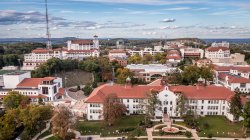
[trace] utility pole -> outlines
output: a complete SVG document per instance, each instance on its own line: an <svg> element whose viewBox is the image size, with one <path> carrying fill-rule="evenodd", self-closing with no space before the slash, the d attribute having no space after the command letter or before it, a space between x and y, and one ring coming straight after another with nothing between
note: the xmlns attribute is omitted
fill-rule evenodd
<svg viewBox="0 0 250 140"><path fill-rule="evenodd" d="M46 46L48 50L51 50L52 48L51 40L51 36L49 30L49 22L48 13L47 0L45 0L46 15L46 30L47 40L48 38Z"/></svg>

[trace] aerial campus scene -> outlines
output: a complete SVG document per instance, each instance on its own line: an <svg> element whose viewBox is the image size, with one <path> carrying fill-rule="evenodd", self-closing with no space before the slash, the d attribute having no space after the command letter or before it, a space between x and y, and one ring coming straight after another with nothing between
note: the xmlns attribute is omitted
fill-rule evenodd
<svg viewBox="0 0 250 140"><path fill-rule="evenodd" d="M250 140L250 0L245 0L0 0L0 140L246 140Z"/></svg>

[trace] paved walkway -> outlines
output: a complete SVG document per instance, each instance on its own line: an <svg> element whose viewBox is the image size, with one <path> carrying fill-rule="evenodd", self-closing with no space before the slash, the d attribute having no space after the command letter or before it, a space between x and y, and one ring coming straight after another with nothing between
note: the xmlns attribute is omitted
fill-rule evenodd
<svg viewBox="0 0 250 140"><path fill-rule="evenodd" d="M154 129L152 128L146 128L148 139L149 140L153 140L153 136L152 133Z"/></svg>
<svg viewBox="0 0 250 140"><path fill-rule="evenodd" d="M37 140L38 137L46 131L49 130L50 126L50 122L51 122L50 120L47 124L46 122L46 128L44 129L39 133L35 135L32 139L33 140Z"/></svg>
<svg viewBox="0 0 250 140"><path fill-rule="evenodd" d="M49 138L55 136L52 134L49 135L39 139L40 140L45 140Z"/></svg>

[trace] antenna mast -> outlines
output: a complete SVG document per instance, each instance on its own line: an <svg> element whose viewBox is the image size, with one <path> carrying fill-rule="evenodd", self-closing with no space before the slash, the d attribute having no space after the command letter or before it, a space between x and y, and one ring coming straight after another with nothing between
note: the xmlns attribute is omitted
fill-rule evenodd
<svg viewBox="0 0 250 140"><path fill-rule="evenodd" d="M47 4L47 0L45 0L46 14L46 32L47 38L48 40L46 45L47 47L47 49L51 50L52 48L51 40L51 36L49 30L49 25L48 12Z"/></svg>

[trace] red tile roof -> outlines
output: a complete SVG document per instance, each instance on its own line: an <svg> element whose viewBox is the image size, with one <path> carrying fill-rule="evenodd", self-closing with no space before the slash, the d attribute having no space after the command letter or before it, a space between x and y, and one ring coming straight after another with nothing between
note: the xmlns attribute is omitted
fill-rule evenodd
<svg viewBox="0 0 250 140"><path fill-rule="evenodd" d="M149 92L152 90L162 90L163 87L161 86L149 86L145 85L129 86L121 85L113 84L115 85L104 84L104 85L97 87L86 100L87 103L102 103L107 95L112 94L116 94L118 98L125 99L142 99L146 98L148 92Z"/></svg>
<svg viewBox="0 0 250 140"><path fill-rule="evenodd" d="M228 77L228 82L231 83L250 83L250 79L245 78L238 76L231 75L226 73L219 73L218 78L224 80L226 80L226 77Z"/></svg>
<svg viewBox="0 0 250 140"><path fill-rule="evenodd" d="M233 67L230 69L234 70L238 70L240 72L250 72L250 67L248 66L244 67Z"/></svg>
<svg viewBox="0 0 250 140"><path fill-rule="evenodd" d="M187 56L199 56L201 54L199 53L193 53L185 52L184 55Z"/></svg>
<svg viewBox="0 0 250 140"><path fill-rule="evenodd" d="M65 89L63 88L59 88L59 90L57 94L54 96L63 96L65 93Z"/></svg>
<svg viewBox="0 0 250 140"><path fill-rule="evenodd" d="M173 92L177 93L181 93L184 94L185 97L189 99L193 99L208 100L225 100L232 95L234 95L234 92L233 92L228 89L224 87L215 86L209 85L211 86L185 86L182 85L178 86L170 86L169 89Z"/></svg>
<svg viewBox="0 0 250 140"><path fill-rule="evenodd" d="M67 49L65 48L55 48L57 49L53 49L53 51L67 51Z"/></svg>
<svg viewBox="0 0 250 140"><path fill-rule="evenodd" d="M179 55L175 56L171 55L173 56L166 56L166 59L172 59L177 60L181 60L181 57Z"/></svg>
<svg viewBox="0 0 250 140"><path fill-rule="evenodd" d="M96 50L68 50L67 53L91 53L95 51Z"/></svg>
<svg viewBox="0 0 250 140"><path fill-rule="evenodd" d="M71 40L71 43L74 44L86 45L93 44L93 41L91 40Z"/></svg>
<svg viewBox="0 0 250 140"><path fill-rule="evenodd" d="M213 65L213 69L216 71L218 71L229 72L232 67L230 66L223 66Z"/></svg>
<svg viewBox="0 0 250 140"><path fill-rule="evenodd" d="M230 49L226 47L225 47L209 47L205 50L212 52L219 51L219 50L226 51Z"/></svg>
<svg viewBox="0 0 250 140"><path fill-rule="evenodd" d="M109 53L125 53L127 52L122 49L113 49L115 50L110 50Z"/></svg>
<svg viewBox="0 0 250 140"><path fill-rule="evenodd" d="M32 50L32 53L46 53L53 52L49 50L44 48L39 48Z"/></svg>
<svg viewBox="0 0 250 140"><path fill-rule="evenodd" d="M18 87L36 87L37 88L40 83L41 85L42 81L50 81L55 79L55 77L45 77L43 78L26 78L20 82L17 86Z"/></svg>
<svg viewBox="0 0 250 140"><path fill-rule="evenodd" d="M166 53L170 55L171 54L179 54L180 56L180 52L176 50L171 50L168 52Z"/></svg>

